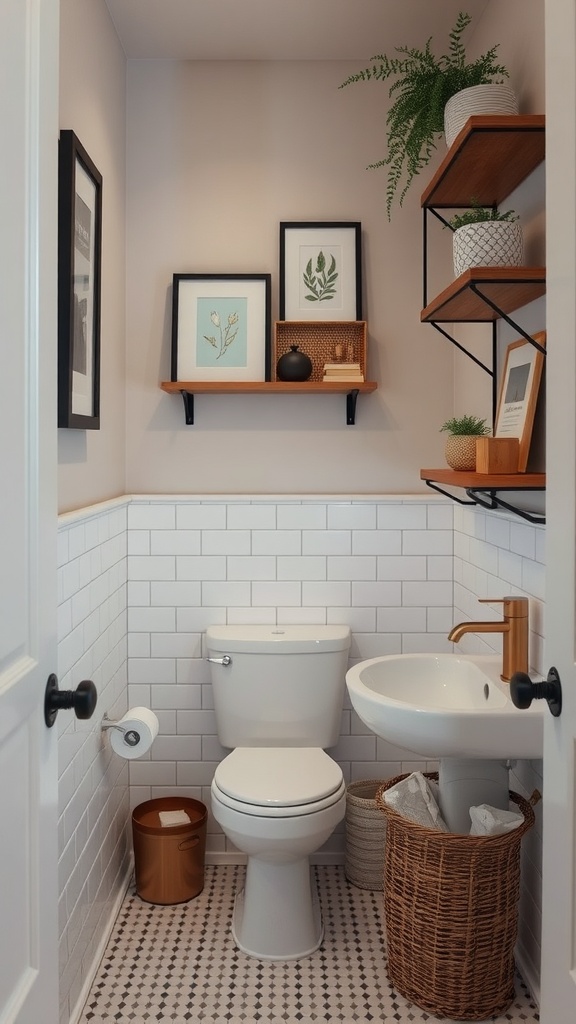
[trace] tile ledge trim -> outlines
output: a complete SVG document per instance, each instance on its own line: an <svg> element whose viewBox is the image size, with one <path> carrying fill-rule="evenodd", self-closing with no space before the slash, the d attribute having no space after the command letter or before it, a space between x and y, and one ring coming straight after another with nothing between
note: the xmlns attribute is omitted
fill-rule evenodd
<svg viewBox="0 0 576 1024"><path fill-rule="evenodd" d="M199 504L204 503L221 504L225 503L244 504L317 504L321 502L330 502L344 504L420 503L450 505L450 500L439 495L382 493L374 494L298 494L291 495L261 494L234 494L205 493L201 494L129 494L58 514L58 528L66 528L81 520L99 516L106 512L136 504Z"/></svg>
<svg viewBox="0 0 576 1024"><path fill-rule="evenodd" d="M232 502L242 504L263 503L294 504L326 502L337 502L346 504L387 502L392 503L402 503L409 502L450 504L450 500L440 495L431 495L423 493L395 493L391 492L357 493L304 493L300 494L248 493L225 493L213 492L194 494L134 494L127 496L129 501L134 502L152 503L156 502L193 503L207 502L216 503Z"/></svg>
<svg viewBox="0 0 576 1024"><path fill-rule="evenodd" d="M123 495L118 497L104 500L104 501L81 507L77 509L59 513L58 518L58 527L66 527L72 525L79 520L86 520L87 518L101 516L103 513L128 506L131 500L131 495Z"/></svg>

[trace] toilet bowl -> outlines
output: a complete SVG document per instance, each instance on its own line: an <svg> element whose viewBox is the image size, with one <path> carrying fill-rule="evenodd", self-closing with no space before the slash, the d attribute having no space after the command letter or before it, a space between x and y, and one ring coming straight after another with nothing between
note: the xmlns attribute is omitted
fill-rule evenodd
<svg viewBox="0 0 576 1024"><path fill-rule="evenodd" d="M245 886L235 899L232 932L238 948L248 955L268 960L291 960L310 955L321 944L323 936L322 918L310 876L309 855L317 851L330 836L345 814L346 790L341 768L320 748L236 748L218 765L211 788L212 811L216 820L238 849L248 855Z"/></svg>
<svg viewBox="0 0 576 1024"><path fill-rule="evenodd" d="M350 636L348 626L315 626L223 625L208 627L206 638L218 735L222 745L232 750L216 768L210 794L213 816L235 848L247 856L245 887L235 898L232 931L237 947L248 955L264 960L295 960L309 955L320 945L323 935L322 915L311 879L309 856L319 850L345 815L346 789L340 766L324 751L338 742Z"/></svg>

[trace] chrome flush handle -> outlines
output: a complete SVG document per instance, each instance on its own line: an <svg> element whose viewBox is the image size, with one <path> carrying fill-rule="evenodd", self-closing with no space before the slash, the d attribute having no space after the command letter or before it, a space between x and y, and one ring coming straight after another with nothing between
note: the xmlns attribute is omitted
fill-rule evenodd
<svg viewBox="0 0 576 1024"><path fill-rule="evenodd" d="M219 658L215 658L207 657L205 660L208 662L225 666L229 666L232 662L232 658L228 655L224 655L223 657Z"/></svg>

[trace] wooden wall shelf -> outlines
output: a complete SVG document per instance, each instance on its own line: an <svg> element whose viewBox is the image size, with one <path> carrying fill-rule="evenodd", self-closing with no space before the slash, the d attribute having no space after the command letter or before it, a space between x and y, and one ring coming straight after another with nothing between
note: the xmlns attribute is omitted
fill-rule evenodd
<svg viewBox="0 0 576 1024"><path fill-rule="evenodd" d="M260 381L252 382L176 381L165 381L160 384L162 391L171 394L181 394L183 398L187 425L194 424L194 394L344 394L346 398L346 421L348 425L354 425L355 421L356 399L359 393L371 393L379 387L376 381L324 383L320 381L292 382L268 382Z"/></svg>
<svg viewBox="0 0 576 1024"><path fill-rule="evenodd" d="M422 196L421 203L422 207L453 208L468 207L473 195L481 205L498 206L545 158L545 115L499 115L481 116L477 115L471 117L456 139Z"/></svg>
<svg viewBox="0 0 576 1024"><path fill-rule="evenodd" d="M438 322L493 322L503 315L511 313L545 294L546 288L546 270L541 267L521 267L517 268L495 267L481 267L467 270L430 302L421 312L421 321L425 323Z"/></svg>
<svg viewBox="0 0 576 1024"><path fill-rule="evenodd" d="M487 474L472 472L455 471L448 468L438 469L421 469L420 478L426 481L431 481L464 488L478 488L519 489L530 490L544 488L546 479L544 473Z"/></svg>
<svg viewBox="0 0 576 1024"><path fill-rule="evenodd" d="M504 491L545 491L546 477L544 473L486 474L471 472L455 471L448 468L422 469L419 477L431 488L459 503L479 505L490 510L502 508L515 514L531 523L540 524L545 523L545 516L522 509L503 498L499 492ZM444 489L446 486L464 489L469 500L467 501L455 496Z"/></svg>

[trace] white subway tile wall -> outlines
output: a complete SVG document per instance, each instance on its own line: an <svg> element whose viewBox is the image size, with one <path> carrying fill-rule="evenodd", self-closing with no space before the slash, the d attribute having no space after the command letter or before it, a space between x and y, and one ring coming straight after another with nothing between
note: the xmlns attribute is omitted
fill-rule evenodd
<svg viewBox="0 0 576 1024"><path fill-rule="evenodd" d="M477 598L526 593L531 609L530 660L532 669L542 673L544 625L544 530L504 515L461 507L441 498L420 495L357 498L131 497L62 517L60 527L60 684L72 689L81 678L99 676L100 704L92 723L62 722L61 842L64 991L71 1006L103 927L93 922L96 914L104 922L125 857L130 806L162 795L192 796L210 806L210 784L216 766L227 752L218 743L203 633L211 623L346 623L352 631L351 661L392 653L453 650L446 633L460 619L499 617L498 606L478 605ZM372 736L345 700L339 743L331 751L349 781L435 767L417 755ZM128 765L111 756L98 728L102 710L116 717L135 704L153 708L160 721L159 735L150 753ZM540 828L526 845L528 890L522 897L521 941L537 982L539 955ZM207 855L212 862L237 862L241 857L209 816ZM541 785L541 763L518 764L512 785L526 796ZM340 826L316 858L326 863L343 860L344 830ZM463 637L461 649L478 653L500 648L498 636ZM100 892L97 911L85 901L86 894ZM69 886L74 860L75 884Z"/></svg>
<svg viewBox="0 0 576 1024"><path fill-rule="evenodd" d="M170 792L196 797L210 806L209 788L215 767L226 753L218 742L202 639L209 623L348 623L353 633L351 656L354 660L407 650L450 650L446 635L452 620L452 508L449 502L406 498L343 499L211 500L133 498L128 508L129 600L134 592L135 603L129 605L129 705L137 699L157 711L174 712L176 723L169 717L149 756L130 765L131 804ZM346 700L339 743L332 751L348 781L368 776L386 778L417 762L423 769L427 763L412 752L394 749L392 755L359 721ZM236 861L239 855L210 816L207 843L208 857L218 861ZM318 856L327 862L343 858L344 834L341 826Z"/></svg>
<svg viewBox="0 0 576 1024"><path fill-rule="evenodd" d="M127 664L126 579L127 505L124 500L60 517L58 540L59 641L58 670L60 689L74 690L83 679L92 679L98 690L98 703L92 720L77 721L71 712L61 712L57 718L59 759L60 1011L63 1024L67 1024L93 975L94 964L126 883L130 865L128 764L113 756L99 726L105 710L113 718L122 716L127 706Z"/></svg>

